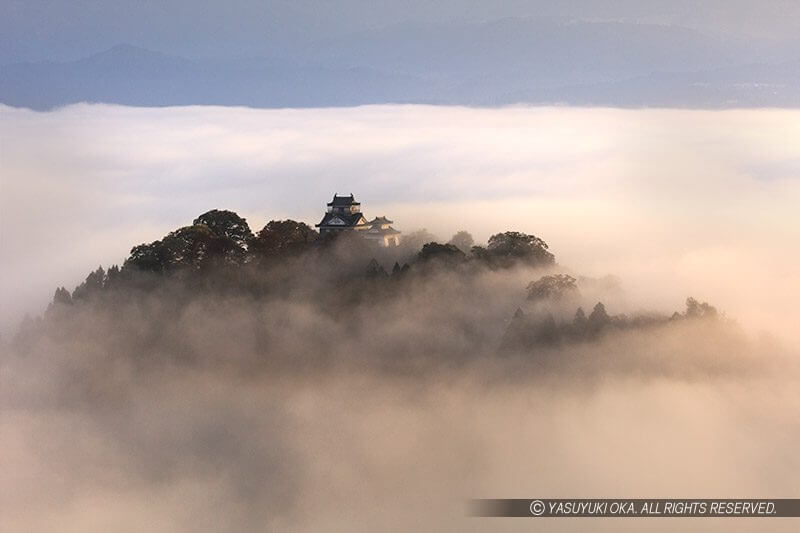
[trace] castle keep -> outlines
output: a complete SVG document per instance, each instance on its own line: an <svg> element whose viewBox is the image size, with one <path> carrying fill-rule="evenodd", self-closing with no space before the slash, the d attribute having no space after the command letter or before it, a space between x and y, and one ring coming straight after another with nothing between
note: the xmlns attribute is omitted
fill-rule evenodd
<svg viewBox="0 0 800 533"><path fill-rule="evenodd" d="M316 226L322 235L329 233L345 231L356 231L366 239L385 247L399 245L401 232L397 231L390 225L394 222L383 216L368 221L361 212L361 204L355 200L353 194L346 196L340 196L334 194L333 200L327 204L327 209L322 219Z"/></svg>

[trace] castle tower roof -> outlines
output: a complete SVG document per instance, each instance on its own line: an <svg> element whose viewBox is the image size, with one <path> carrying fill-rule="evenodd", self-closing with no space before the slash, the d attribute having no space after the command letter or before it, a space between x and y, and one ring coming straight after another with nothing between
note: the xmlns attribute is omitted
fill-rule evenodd
<svg viewBox="0 0 800 533"><path fill-rule="evenodd" d="M338 194L334 194L333 200L326 205L332 207L344 207L349 206L356 205L360 206L361 204L355 200L354 196L352 193L348 196L339 196Z"/></svg>

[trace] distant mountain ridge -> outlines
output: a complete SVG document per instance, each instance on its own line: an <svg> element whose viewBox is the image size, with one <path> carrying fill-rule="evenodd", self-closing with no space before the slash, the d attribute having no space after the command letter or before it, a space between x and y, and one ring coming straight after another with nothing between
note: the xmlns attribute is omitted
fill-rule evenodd
<svg viewBox="0 0 800 533"><path fill-rule="evenodd" d="M323 40L291 53L262 58L189 59L126 44L74 61L21 63L0 67L0 103L43 110L78 102L100 102L139 106L200 105L241 105L255 107L314 107L390 103L458 104L463 105L550 104L630 106L723 107L800 106L800 61L763 60L783 57L738 41L712 37L682 27L610 22L589 22L572 19L513 18L481 23L443 25L405 24Z"/></svg>

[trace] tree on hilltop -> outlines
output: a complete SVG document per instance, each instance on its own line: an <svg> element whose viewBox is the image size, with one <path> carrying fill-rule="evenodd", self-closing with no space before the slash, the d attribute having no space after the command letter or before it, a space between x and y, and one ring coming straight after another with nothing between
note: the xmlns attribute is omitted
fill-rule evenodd
<svg viewBox="0 0 800 533"><path fill-rule="evenodd" d="M491 236L484 253L480 253L495 266L507 267L519 262L533 266L547 266L555 263L554 255L548 251L548 245L541 239L536 236L514 231L509 231Z"/></svg>
<svg viewBox="0 0 800 533"><path fill-rule="evenodd" d="M249 252L256 257L267 257L278 256L288 252L300 251L304 245L316 241L319 237L319 233L305 223L292 220L272 220L262 228L255 237L251 238L249 242Z"/></svg>

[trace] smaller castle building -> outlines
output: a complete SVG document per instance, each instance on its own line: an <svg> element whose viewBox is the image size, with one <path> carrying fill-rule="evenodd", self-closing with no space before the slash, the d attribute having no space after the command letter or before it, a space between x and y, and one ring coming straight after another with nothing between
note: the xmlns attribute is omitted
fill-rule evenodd
<svg viewBox="0 0 800 533"><path fill-rule="evenodd" d="M388 219L384 216L374 218L374 219L368 223L369 227L364 234L365 238L385 247L399 245L399 241L401 232L394 229L391 225L394 222Z"/></svg>

